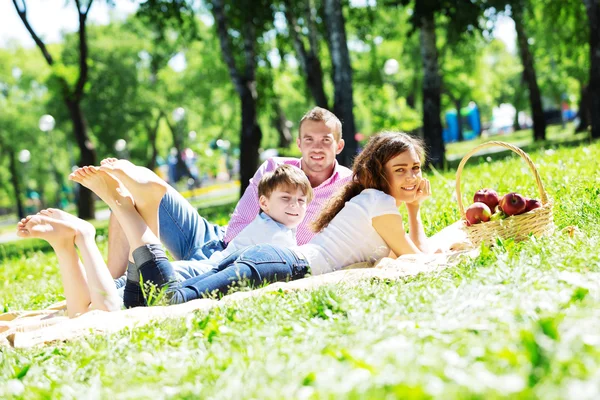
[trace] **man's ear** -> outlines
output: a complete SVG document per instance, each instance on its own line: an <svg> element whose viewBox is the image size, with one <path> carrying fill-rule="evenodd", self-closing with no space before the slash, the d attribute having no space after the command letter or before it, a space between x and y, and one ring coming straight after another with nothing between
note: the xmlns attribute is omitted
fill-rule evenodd
<svg viewBox="0 0 600 400"><path fill-rule="evenodd" d="M336 154L340 154L340 153L343 149L345 145L345 141L344 140L340 138L340 139L337 143L337 145Z"/></svg>
<svg viewBox="0 0 600 400"><path fill-rule="evenodd" d="M260 207L263 212L268 212L268 200L265 195L261 195L259 198L259 203Z"/></svg>
<svg viewBox="0 0 600 400"><path fill-rule="evenodd" d="M299 149L301 150L301 144L300 137L297 137L296 139L296 143Z"/></svg>

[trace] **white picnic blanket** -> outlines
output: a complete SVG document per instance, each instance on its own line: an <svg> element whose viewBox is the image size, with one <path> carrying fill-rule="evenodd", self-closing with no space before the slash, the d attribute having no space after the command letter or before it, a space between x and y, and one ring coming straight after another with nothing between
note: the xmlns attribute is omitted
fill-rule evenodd
<svg viewBox="0 0 600 400"><path fill-rule="evenodd" d="M225 296L221 300L201 299L178 305L133 308L110 313L105 311L93 310L71 319L66 316L64 302L52 306L44 310L32 311L11 312L0 315L0 345L18 348L25 348L54 342L71 340L92 334L106 334L141 325L160 319L181 317L196 310L209 310L220 305L234 302L242 307L244 299L280 290L286 291L306 290L325 285L336 284L354 285L365 279L382 279L397 280L422 273L434 273L456 264L465 257L474 257L478 250L470 250L435 254L405 255L397 259L383 258L374 265L366 263L355 264L339 271L289 282L278 282L259 289L235 293Z"/></svg>

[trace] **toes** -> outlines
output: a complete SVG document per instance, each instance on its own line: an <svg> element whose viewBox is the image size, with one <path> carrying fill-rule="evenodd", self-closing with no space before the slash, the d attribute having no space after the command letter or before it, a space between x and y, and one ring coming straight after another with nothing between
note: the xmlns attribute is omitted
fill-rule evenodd
<svg viewBox="0 0 600 400"><path fill-rule="evenodd" d="M98 167L92 166L87 166L83 168L85 169L84 170L88 175L89 176L96 174L98 171Z"/></svg>
<svg viewBox="0 0 600 400"><path fill-rule="evenodd" d="M100 164L102 165L100 166L109 165L117 161L117 159L115 158L110 157L102 160Z"/></svg>
<svg viewBox="0 0 600 400"><path fill-rule="evenodd" d="M69 181L70 180L81 184L79 176L74 172L68 176Z"/></svg>

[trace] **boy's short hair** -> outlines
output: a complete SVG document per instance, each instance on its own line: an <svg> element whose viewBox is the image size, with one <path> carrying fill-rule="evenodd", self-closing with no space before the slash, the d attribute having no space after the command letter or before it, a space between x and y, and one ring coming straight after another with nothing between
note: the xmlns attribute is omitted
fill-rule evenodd
<svg viewBox="0 0 600 400"><path fill-rule="evenodd" d="M279 166L273 171L264 174L258 185L258 193L259 197L264 195L265 197L269 198L273 191L277 190L278 188L289 189L300 189L307 198L308 203L313 199L313 190L307 177L302 170L290 165L284 164Z"/></svg>
<svg viewBox="0 0 600 400"><path fill-rule="evenodd" d="M332 122L334 126L333 132L335 140L338 141L341 139L342 133L342 126L341 122L337 116L330 111L324 108L320 107L315 107L304 115L300 121L299 126L299 138L301 138L301 134L302 128L303 123L308 120L318 122L323 122L326 124Z"/></svg>

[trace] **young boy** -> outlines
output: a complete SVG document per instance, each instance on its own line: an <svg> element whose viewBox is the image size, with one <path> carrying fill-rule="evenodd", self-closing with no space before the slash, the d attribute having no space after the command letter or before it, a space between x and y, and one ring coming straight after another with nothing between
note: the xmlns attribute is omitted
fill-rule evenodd
<svg viewBox="0 0 600 400"><path fill-rule="evenodd" d="M72 317L84 312L91 308L109 311L114 311L120 308L116 287L94 241L95 229L87 222L60 210L48 209L20 221L18 225L18 235L22 237L34 237L46 240L51 244L57 254L66 298L68 315ZM259 189L260 213L223 252L213 254L208 262L215 263L237 250L259 243L275 243L285 246L292 246L296 245L295 229L305 216L307 204L312 200L313 192L307 177L300 169L287 165L283 165L261 179ZM75 244L80 249L83 264L79 259L75 250ZM141 299L131 299L135 302Z"/></svg>
<svg viewBox="0 0 600 400"><path fill-rule="evenodd" d="M286 247L296 246L296 228L304 219L307 207L313 196L313 191L307 176L298 168L285 164L278 167L273 171L265 174L261 179L258 186L259 205L261 210L251 223L244 228L228 245L226 249L220 252L215 252L208 260L211 264L216 263L234 252L252 245L265 243L276 244Z"/></svg>

